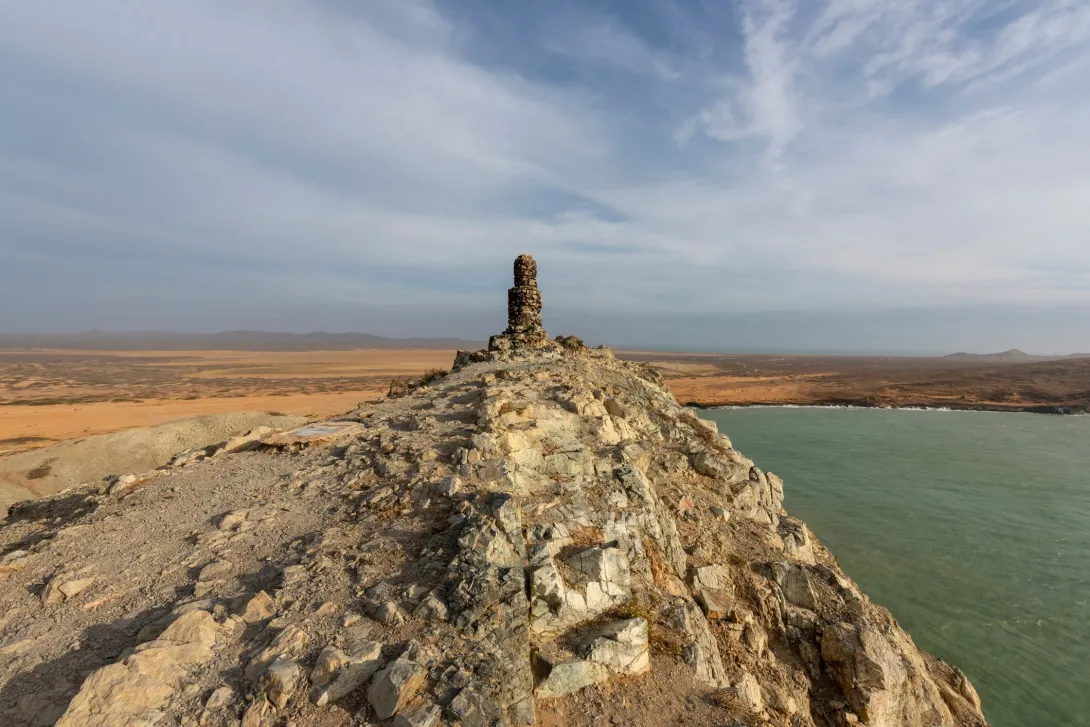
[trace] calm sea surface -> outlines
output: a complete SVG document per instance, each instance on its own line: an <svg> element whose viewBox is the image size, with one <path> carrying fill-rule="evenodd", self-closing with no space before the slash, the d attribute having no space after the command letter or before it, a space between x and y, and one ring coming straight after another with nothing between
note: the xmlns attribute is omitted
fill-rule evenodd
<svg viewBox="0 0 1090 727"><path fill-rule="evenodd" d="M699 411L700 415L714 420L737 448L763 468L784 477L787 511L806 521L873 601L889 608L920 647L962 668L977 688L992 727L1090 726L1090 418L1001 413L792 408L752 408Z"/></svg>

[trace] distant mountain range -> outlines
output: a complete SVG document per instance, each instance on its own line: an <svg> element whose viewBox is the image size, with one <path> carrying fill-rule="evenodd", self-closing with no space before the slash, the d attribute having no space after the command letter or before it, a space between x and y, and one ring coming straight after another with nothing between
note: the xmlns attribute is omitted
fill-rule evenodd
<svg viewBox="0 0 1090 727"><path fill-rule="evenodd" d="M277 351L376 349L418 348L423 349L480 349L484 343L452 338L391 338L362 333L334 333L320 332L300 334L294 333L251 331L231 331L215 333L186 333L151 331L131 332L110 332L93 330L79 333L47 334L0 334L0 349L78 349L101 350L232 350Z"/></svg>
<svg viewBox="0 0 1090 727"><path fill-rule="evenodd" d="M976 354L964 352L959 352L943 357L953 360L984 362L988 361L1003 362L1027 362L1076 358L1085 358L1090 357L1090 353L1076 353L1065 355L1040 356L1027 353L1018 349L1011 349L1003 352L988 354Z"/></svg>

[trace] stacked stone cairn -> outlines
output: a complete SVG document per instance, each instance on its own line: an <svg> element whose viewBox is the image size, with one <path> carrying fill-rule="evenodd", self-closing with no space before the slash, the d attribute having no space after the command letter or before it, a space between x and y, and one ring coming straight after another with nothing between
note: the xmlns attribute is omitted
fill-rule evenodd
<svg viewBox="0 0 1090 727"><path fill-rule="evenodd" d="M514 286L508 290L508 327L503 333L490 338L488 350L498 352L513 352L523 349L542 349L554 346L542 324L542 298L537 283L537 263L530 254L522 254L517 257L514 263Z"/></svg>

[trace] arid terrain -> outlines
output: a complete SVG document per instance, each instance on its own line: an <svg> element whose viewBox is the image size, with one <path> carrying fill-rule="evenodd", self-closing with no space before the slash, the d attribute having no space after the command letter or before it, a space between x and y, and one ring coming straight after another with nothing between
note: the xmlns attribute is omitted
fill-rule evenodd
<svg viewBox="0 0 1090 727"><path fill-rule="evenodd" d="M454 350L402 349L312 351L206 351L0 350L0 454L48 445L62 440L157 424L192 416L247 411L275 412L294 415L321 416L342 412L384 394L395 377L420 375L431 369L449 369L454 357Z"/></svg>
<svg viewBox="0 0 1090 727"><path fill-rule="evenodd" d="M94 349L0 350L0 507L135 468L149 469L166 463L174 452L215 443L284 416L318 418L339 414L384 396L394 380L412 379L434 370L448 371L457 352L452 349L403 348L296 350L298 339L269 342L294 347L290 350L108 350L106 346L120 343L111 339ZM619 358L650 363L658 369L678 401L698 406L782 404L804 405L915 406L1054 412L1090 411L1090 358L1041 359L1014 352L993 356L958 355L942 358L735 355L620 351Z"/></svg>
<svg viewBox="0 0 1090 727"><path fill-rule="evenodd" d="M251 411L322 417L344 411L385 394L393 378L418 376L432 369L449 369L456 351L450 349L381 349L298 351L198 350L0 350L0 456L70 439L158 424L194 416ZM942 406L956 408L1047 411L1086 411L1090 404L1090 356L1049 359L1020 355L925 357L796 356L640 352L618 352L619 358L652 363L661 371L678 401L705 406L762 404L892 406Z"/></svg>
<svg viewBox="0 0 1090 727"><path fill-rule="evenodd" d="M678 401L703 406L754 405L835 405L954 408L1062 413L1090 411L1090 356L1047 358L1012 352L990 356L955 355L944 357L784 356L635 352L618 353L621 358L652 363L661 371Z"/></svg>
<svg viewBox="0 0 1090 727"><path fill-rule="evenodd" d="M319 425L234 439L187 453L161 469L125 474L13 506L0 531L0 721L12 727L105 727L162 724L261 727L437 726L555 727L734 725L750 727L986 727L979 696L963 672L919 649L889 611L869 601L807 526L783 509L788 483L745 458L715 427L677 404L654 367L616 360L611 352L551 340L534 323L494 337L489 352L464 353L450 373ZM520 324L534 299L527 294L510 319Z"/></svg>

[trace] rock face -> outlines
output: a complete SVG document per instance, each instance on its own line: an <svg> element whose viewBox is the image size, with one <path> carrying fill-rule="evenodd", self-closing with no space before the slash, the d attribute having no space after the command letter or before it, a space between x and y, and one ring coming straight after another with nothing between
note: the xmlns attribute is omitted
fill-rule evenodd
<svg viewBox="0 0 1090 727"><path fill-rule="evenodd" d="M727 438L675 402L655 371L573 343L555 344L544 337L532 259L519 258L508 327L488 351L461 355L453 372L410 393L345 414L338 436L309 442L290 437L252 440L240 449L142 475L137 486L89 485L15 507L0 530L0 724L9 725L331 725L774 725L784 727L979 727L985 724L976 694L964 674L917 649L886 609L869 602L810 531L783 509L791 488L734 450Z"/></svg>

